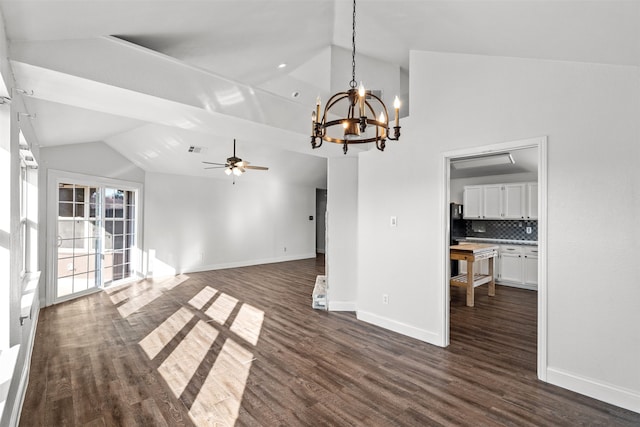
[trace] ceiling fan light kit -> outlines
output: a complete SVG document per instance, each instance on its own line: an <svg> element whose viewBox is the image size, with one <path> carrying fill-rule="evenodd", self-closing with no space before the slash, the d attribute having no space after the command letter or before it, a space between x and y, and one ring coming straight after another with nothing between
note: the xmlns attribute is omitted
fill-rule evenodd
<svg viewBox="0 0 640 427"><path fill-rule="evenodd" d="M366 91L361 81L358 87L355 78L355 56L356 52L355 39L356 0L353 4L352 49L352 78L349 90L335 94L327 101L321 117L321 101L318 96L316 103L316 109L312 113L311 145L313 149L319 148L324 141L342 144L344 154L347 154L349 144L375 143L377 148L383 152L387 140L399 140L400 136L399 114L400 100L396 95L393 106L395 111L395 122L393 128L393 135L389 135L389 115L383 100L371 91ZM331 120L330 116L335 115L340 118Z"/></svg>
<svg viewBox="0 0 640 427"><path fill-rule="evenodd" d="M203 161L204 164L213 165L205 168L206 169L215 169L224 168L225 174L228 175L232 175L233 173L234 178L237 176L241 176L247 169L260 170L268 170L268 167L250 165L250 162L244 161L240 158L236 156L236 141L234 138L233 154L234 155L226 159L226 163L219 163L209 162ZM235 178L233 183L235 184Z"/></svg>

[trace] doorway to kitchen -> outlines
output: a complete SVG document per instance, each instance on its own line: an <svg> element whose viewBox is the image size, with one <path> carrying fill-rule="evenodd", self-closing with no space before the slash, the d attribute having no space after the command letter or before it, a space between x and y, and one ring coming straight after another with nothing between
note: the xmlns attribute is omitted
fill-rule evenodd
<svg viewBox="0 0 640 427"><path fill-rule="evenodd" d="M140 260L138 226L141 185L99 178L94 178L50 170L49 177L48 234L49 271L47 290L47 304L54 304L97 291L104 287L133 278L139 270Z"/></svg>
<svg viewBox="0 0 640 427"><path fill-rule="evenodd" d="M506 227L502 232L516 234L515 239L526 233L537 232L537 263L535 263L534 272L537 284L537 376L542 380L546 380L546 348L547 344L546 327L546 296L547 292L546 275L546 232L547 228L546 205L546 136L454 151L443 154L444 172L444 187L442 205L445 220L443 226L444 230L442 260L444 265L443 296L443 334L445 346L450 344L451 298L452 294L451 281L454 266L450 259L450 249L461 227L452 221L451 202L462 205L462 210L469 209L464 215L467 219L463 228L466 236L482 236L492 227ZM455 164L459 167L453 171L489 165L496 162L495 166L486 170L494 171L496 175L525 172L514 167L513 159L503 155L510 152L533 153L535 172L535 181L524 173L523 181L508 189L503 185L481 190L490 198L496 196L498 191L520 191L520 199L510 198L509 200L522 200L522 204L517 203L511 206L505 206L503 197L498 195L503 207L503 212L491 212L485 217L474 211L479 205L477 200L471 200L476 193L467 191L467 196L463 198L462 184L469 184L469 180L459 179L466 175L452 172L452 165ZM523 221L506 221L515 217L513 212L508 210L532 205L532 217L535 221L529 219L522 213ZM500 157L506 157L512 168L512 172L500 168ZM535 204L524 205L527 191L534 195ZM487 292L485 285L475 290L477 296L479 292ZM527 268L523 262L522 271L526 268L532 269L530 262ZM473 190L478 186L467 186L466 190ZM490 218L500 219L492 222L485 220ZM521 288L527 286L523 278ZM480 276L488 272L478 271ZM489 208L494 204L490 203L485 207ZM490 184L490 180L480 184ZM475 237L479 241L492 239L482 239ZM473 222L471 217L479 219ZM485 202L479 202L483 207ZM505 272L512 271L505 268ZM507 209L506 218L504 209Z"/></svg>

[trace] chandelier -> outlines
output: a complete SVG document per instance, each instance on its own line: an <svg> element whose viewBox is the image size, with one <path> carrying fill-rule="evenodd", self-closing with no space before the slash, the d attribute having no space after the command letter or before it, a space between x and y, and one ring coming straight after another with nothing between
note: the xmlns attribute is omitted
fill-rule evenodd
<svg viewBox="0 0 640 427"><path fill-rule="evenodd" d="M356 17L356 0L353 4L352 46L352 78L350 82L350 87L347 91L334 94L328 101L320 117L321 102L319 96L316 102L316 110L312 112L312 122L311 145L313 149L319 148L324 141L342 144L344 154L347 154L349 144L359 144L375 142L376 146L380 151L384 151L386 140L399 140L400 136L399 115L400 101L396 95L394 102L395 120L393 136L389 135L389 117L387 109L382 99L372 92L365 89L361 81L359 87L355 79L355 66L356 46L355 39ZM332 117L343 117L336 119Z"/></svg>

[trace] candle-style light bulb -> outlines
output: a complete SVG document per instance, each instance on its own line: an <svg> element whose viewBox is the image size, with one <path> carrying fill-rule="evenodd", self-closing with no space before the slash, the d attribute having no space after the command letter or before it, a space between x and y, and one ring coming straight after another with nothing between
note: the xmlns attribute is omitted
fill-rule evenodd
<svg viewBox="0 0 640 427"><path fill-rule="evenodd" d="M312 111L312 116L311 114L312 120L312 135L315 135L316 122L317 118L316 111Z"/></svg>
<svg viewBox="0 0 640 427"><path fill-rule="evenodd" d="M320 116L320 112L321 102L320 96L318 96L316 100L316 120L318 120Z"/></svg>
<svg viewBox="0 0 640 427"><path fill-rule="evenodd" d="M381 131L381 138L386 138L386 117L383 110L382 112L381 110L380 115L378 121L382 128Z"/></svg>
<svg viewBox="0 0 640 427"><path fill-rule="evenodd" d="M360 115L362 117L366 115L365 112L365 98L366 92L363 84L361 80L358 90L359 99Z"/></svg>
<svg viewBox="0 0 640 427"><path fill-rule="evenodd" d="M401 105L401 104L399 99L397 95L394 100L395 118L395 126L398 127L399 125L399 109Z"/></svg>

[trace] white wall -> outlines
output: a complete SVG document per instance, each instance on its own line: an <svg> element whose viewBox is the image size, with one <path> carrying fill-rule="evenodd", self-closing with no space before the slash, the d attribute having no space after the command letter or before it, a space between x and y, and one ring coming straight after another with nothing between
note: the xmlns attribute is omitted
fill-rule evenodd
<svg viewBox="0 0 640 427"><path fill-rule="evenodd" d="M327 190L327 234L326 269L328 288L329 310L334 311L355 311L357 295L357 241L358 225L357 221L358 203L358 162L356 157L335 157L328 159ZM332 149L338 149L337 145L330 144Z"/></svg>
<svg viewBox="0 0 640 427"><path fill-rule="evenodd" d="M429 153L429 158L423 153L432 149L424 139L415 137L414 117L401 121L403 135L399 142L389 142L384 152L373 150L360 154L358 189L359 202L358 209L358 318L428 342L439 343L438 326L442 308L437 305L442 287L437 281L439 265L434 255L429 254L436 249L440 230L435 225L439 224L439 188L437 180L439 163L435 153ZM392 228L389 221L392 216L397 218L397 226ZM383 304L383 294L388 296L388 304Z"/></svg>
<svg viewBox="0 0 640 427"><path fill-rule="evenodd" d="M636 307L640 292L636 278L640 276L640 266L634 258L640 247L640 228L636 227L640 208L638 193L640 177L635 171L640 154L640 70L632 67L423 52L411 52L411 119L403 121L403 141L388 148L383 157L372 153L361 154L359 191L360 251L358 308L395 323L396 330L405 325L421 333L427 341L442 344L444 266L438 261L445 248L440 229L446 210L441 205L443 186L442 153L452 150L548 135L548 381L640 412L640 370L633 369L640 357L640 312ZM398 214L398 230L389 230L388 215ZM380 305L380 293L390 292L390 305ZM399 168L395 166L408 158L417 167Z"/></svg>
<svg viewBox="0 0 640 427"><path fill-rule="evenodd" d="M95 176L138 182L144 182L144 171L103 142L92 142L90 143L45 147L41 148L41 160L40 169L53 169Z"/></svg>
<svg viewBox="0 0 640 427"><path fill-rule="evenodd" d="M356 78L358 85L361 80L366 90L383 90L383 101L388 105L392 104L395 96L402 95L400 66L380 61L368 56L357 54L356 59L357 64L356 73ZM352 75L352 54L351 50L344 49L333 45L331 52L331 94L348 90ZM393 112L389 108L390 119L393 119Z"/></svg>
<svg viewBox="0 0 640 427"><path fill-rule="evenodd" d="M315 220L309 220L309 216L315 216L315 186L289 185L280 181L244 182L240 176L233 186L231 176L224 179L202 178L153 173L147 173L145 188L145 232L144 249L150 257L148 274L158 276L180 272L187 272L315 257Z"/></svg>

